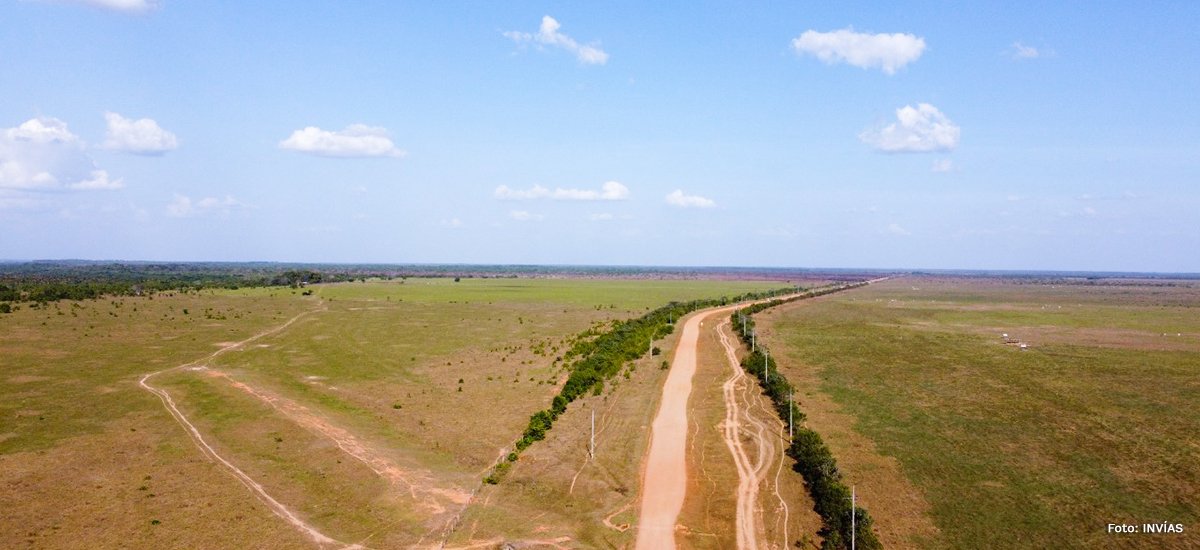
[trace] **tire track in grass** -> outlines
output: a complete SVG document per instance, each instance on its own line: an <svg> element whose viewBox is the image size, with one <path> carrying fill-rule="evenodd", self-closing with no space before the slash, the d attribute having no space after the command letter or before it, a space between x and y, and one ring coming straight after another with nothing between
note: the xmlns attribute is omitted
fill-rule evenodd
<svg viewBox="0 0 1200 550"><path fill-rule="evenodd" d="M733 458L737 469L739 481L736 497L736 538L738 550L758 550L758 521L761 515L758 505L758 492L766 462L773 452L768 453L766 447L768 443L762 433L763 426L749 415L749 401L744 391L739 391L746 377L737 361L735 347L722 329L727 322L723 322L715 328L727 358L733 372L722 386L726 412L725 418L721 425L723 439ZM745 432L758 444L753 461L742 442L743 418L748 428ZM746 400L744 408L739 401Z"/></svg>
<svg viewBox="0 0 1200 550"><path fill-rule="evenodd" d="M213 353L201 359L175 367L158 371L144 375L138 383L141 387L157 396L174 419L187 433L194 443L209 460L220 463L228 473L244 485L275 514L307 536L321 548L332 546L340 547L344 550L357 550L365 548L358 544L346 544L324 534L303 520L288 508L270 495L263 487L244 472L219 454L206 441L197 429L178 408L174 400L166 390L152 386L147 382L153 377L166 372L195 367L200 364L209 362L223 354L242 347L251 342L283 330L301 318L316 311L323 311L324 307L319 309L303 312L293 317L281 325L254 335L242 341L225 345Z"/></svg>

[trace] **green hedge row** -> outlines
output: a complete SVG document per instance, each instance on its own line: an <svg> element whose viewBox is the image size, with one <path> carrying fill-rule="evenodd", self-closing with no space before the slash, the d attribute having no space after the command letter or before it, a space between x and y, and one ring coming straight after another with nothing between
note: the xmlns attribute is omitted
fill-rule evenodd
<svg viewBox="0 0 1200 550"><path fill-rule="evenodd" d="M839 550L851 547L849 543L853 535L856 549L870 550L881 549L882 545L872 529L872 519L862 507L852 506L850 489L843 483L834 457L819 435L809 428L795 428L795 434L787 454L796 461L794 467L804 478L817 513L822 517L823 525L819 534L825 539L822 548L826 550ZM766 347L756 341L752 315L768 308L790 302L863 286L868 283L853 283L811 291L799 296L758 303L736 311L731 318L734 330L748 347L752 347L751 353L742 360L741 365L746 371L756 376L784 423L790 419L794 426L801 425L806 417L793 400L794 388L780 372ZM854 514L854 532L852 536L851 514Z"/></svg>

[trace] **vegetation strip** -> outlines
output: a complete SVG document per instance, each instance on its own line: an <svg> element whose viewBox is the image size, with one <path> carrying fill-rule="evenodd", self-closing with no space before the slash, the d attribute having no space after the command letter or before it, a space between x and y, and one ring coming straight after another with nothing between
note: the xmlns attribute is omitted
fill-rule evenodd
<svg viewBox="0 0 1200 550"><path fill-rule="evenodd" d="M573 345L562 357L570 374L559 395L554 397L550 407L533 414L524 433L516 440L513 451L491 469L484 479L486 483L497 484L518 458L519 454L535 442L544 439L556 419L564 412L570 403L589 392L598 395L603 391L604 381L619 373L625 364L638 358L651 350L652 342L673 332L675 321L687 314L704 308L727 305L745 301L765 299L804 290L796 286L768 291L747 293L731 298L725 297L685 302L671 302L640 317L612 323L612 328L602 334L594 328L579 335Z"/></svg>
<svg viewBox="0 0 1200 550"><path fill-rule="evenodd" d="M866 550L880 549L882 545L871 528L872 520L865 509L852 505L850 489L843 483L833 455L817 432L802 426L806 416L793 401L794 387L779 371L777 365L764 345L756 341L752 314L786 303L864 286L868 282L859 282L811 291L798 296L755 304L734 312L731 317L733 329L752 352L740 362L744 369L758 378L761 386L785 424L790 423L796 428L787 454L796 461L794 469L802 474L817 512L823 520L823 526L819 533L824 540L822 548L828 550L849 548L853 539L855 548Z"/></svg>

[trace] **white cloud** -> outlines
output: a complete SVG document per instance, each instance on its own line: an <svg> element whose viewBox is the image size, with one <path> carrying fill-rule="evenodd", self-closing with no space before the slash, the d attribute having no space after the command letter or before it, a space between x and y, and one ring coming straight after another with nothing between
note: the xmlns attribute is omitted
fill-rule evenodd
<svg viewBox="0 0 1200 550"><path fill-rule="evenodd" d="M110 190L123 188L124 184L122 179L110 180L105 170L94 170L91 174L91 178L66 186L71 189L86 190Z"/></svg>
<svg viewBox="0 0 1200 550"><path fill-rule="evenodd" d="M361 124L354 124L339 132L326 131L312 126L296 131L287 139L280 142L278 148L293 150L303 153L327 157L353 158L358 157L403 157L408 154L398 149L388 137L388 131L381 127L373 127Z"/></svg>
<svg viewBox="0 0 1200 550"><path fill-rule="evenodd" d="M1039 52L1037 48L1030 46L1026 46L1016 41L1011 47L1011 53L1014 58L1022 59L1033 59L1039 57Z"/></svg>
<svg viewBox="0 0 1200 550"><path fill-rule="evenodd" d="M526 211L511 210L510 213L510 217L519 221L539 221L545 217L538 214L532 214Z"/></svg>
<svg viewBox="0 0 1200 550"><path fill-rule="evenodd" d="M445 219L441 220L440 224L442 227L453 228L460 228L464 226L464 224L461 220L457 218L447 220Z"/></svg>
<svg viewBox="0 0 1200 550"><path fill-rule="evenodd" d="M77 4L120 12L133 13L145 13L156 9L160 6L158 0L39 0L44 2L55 3Z"/></svg>
<svg viewBox="0 0 1200 550"><path fill-rule="evenodd" d="M609 213L596 213L598 214L593 214L589 216L589 220L594 221L605 221L610 220L614 217Z"/></svg>
<svg viewBox="0 0 1200 550"><path fill-rule="evenodd" d="M811 30L805 32L798 38L792 40L792 46L799 55L811 54L827 64L845 63L865 69L877 67L889 75L894 74L896 70L918 59L926 48L924 39L911 34L870 34L854 32L851 28L824 33Z"/></svg>
<svg viewBox="0 0 1200 550"><path fill-rule="evenodd" d="M931 104L921 103L918 107L906 106L896 110L897 122L889 125L866 130L858 136L863 143L870 145L883 152L917 152L948 151L959 145L960 127L956 125Z"/></svg>
<svg viewBox="0 0 1200 550"><path fill-rule="evenodd" d="M194 201L189 197L176 193L172 202L167 206L166 211L169 216L179 218L200 216L212 213L219 213L227 215L233 210L246 208L246 205L228 195L223 199L209 197Z"/></svg>
<svg viewBox="0 0 1200 550"><path fill-rule="evenodd" d="M536 184L528 190L511 189L505 185L500 185L494 192L495 198L510 200L524 200L541 198L549 196L550 191Z"/></svg>
<svg viewBox="0 0 1200 550"><path fill-rule="evenodd" d="M92 158L85 153L86 145L78 136L70 132L65 122L51 117L39 117L28 121L17 127L0 130L0 189L18 190L22 192L50 191L66 189L85 190L117 189L123 187L122 179L110 180L107 172L98 168Z"/></svg>
<svg viewBox="0 0 1200 550"><path fill-rule="evenodd" d="M517 31L504 32L503 35L518 44L523 44L535 41L543 45L559 47L574 53L581 64L598 65L604 65L609 57L607 53L592 45L580 45L575 40L564 34L557 32L561 25L554 19L548 15L543 17L539 31L535 34Z"/></svg>
<svg viewBox="0 0 1200 550"><path fill-rule="evenodd" d="M936 173L941 173L950 172L954 170L953 160L948 159L935 159L931 170Z"/></svg>
<svg viewBox="0 0 1200 550"><path fill-rule="evenodd" d="M912 234L907 230L895 223L893 223L888 226L887 231L889 234L904 236Z"/></svg>
<svg viewBox="0 0 1200 550"><path fill-rule="evenodd" d="M494 196L499 199L510 200L527 200L545 198L556 200L624 200L628 198L629 192L628 188L616 181L610 181L603 184L599 191L593 190L566 189L558 188L552 191L536 184L528 190L512 189L503 184L494 191Z"/></svg>
<svg viewBox="0 0 1200 550"><path fill-rule="evenodd" d="M713 208L717 205L713 200L699 196L693 195L684 195L682 191L677 189L665 197L666 202L671 205L681 208Z"/></svg>
<svg viewBox="0 0 1200 550"><path fill-rule="evenodd" d="M147 118L132 120L112 112L104 112L108 127L106 139L102 146L103 148L122 152L145 155L161 155L167 151L178 148L178 140L174 134L162 129L154 120Z"/></svg>

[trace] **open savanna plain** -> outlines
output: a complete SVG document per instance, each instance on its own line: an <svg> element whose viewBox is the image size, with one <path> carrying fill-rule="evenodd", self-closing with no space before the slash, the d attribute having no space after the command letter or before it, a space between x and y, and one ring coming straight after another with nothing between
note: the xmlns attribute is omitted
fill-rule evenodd
<svg viewBox="0 0 1200 550"><path fill-rule="evenodd" d="M811 428L822 434L837 458L848 485L856 485L861 505L871 513L882 542L892 548L1200 548L1200 319L1200 283L1194 280L987 279L907 276L850 292L778 307L757 315L764 340L780 361L780 370L804 392L798 396ZM1182 534L1109 533L1108 524L1152 524L1182 525Z"/></svg>
<svg viewBox="0 0 1200 550"><path fill-rule="evenodd" d="M675 334L654 343L665 351L632 363L598 393L574 402L543 441L528 449L497 486L480 481L524 429L530 414L546 407L567 377L560 357L577 334L610 321L634 317L666 303L782 287L780 282L563 279L411 279L314 285L302 289L264 288L160 294L21 307L0 320L0 548L335 548L358 544L368 548L491 548L509 542L525 547L603 547L628 545L648 427ZM591 411L596 413L596 453L589 457Z"/></svg>

